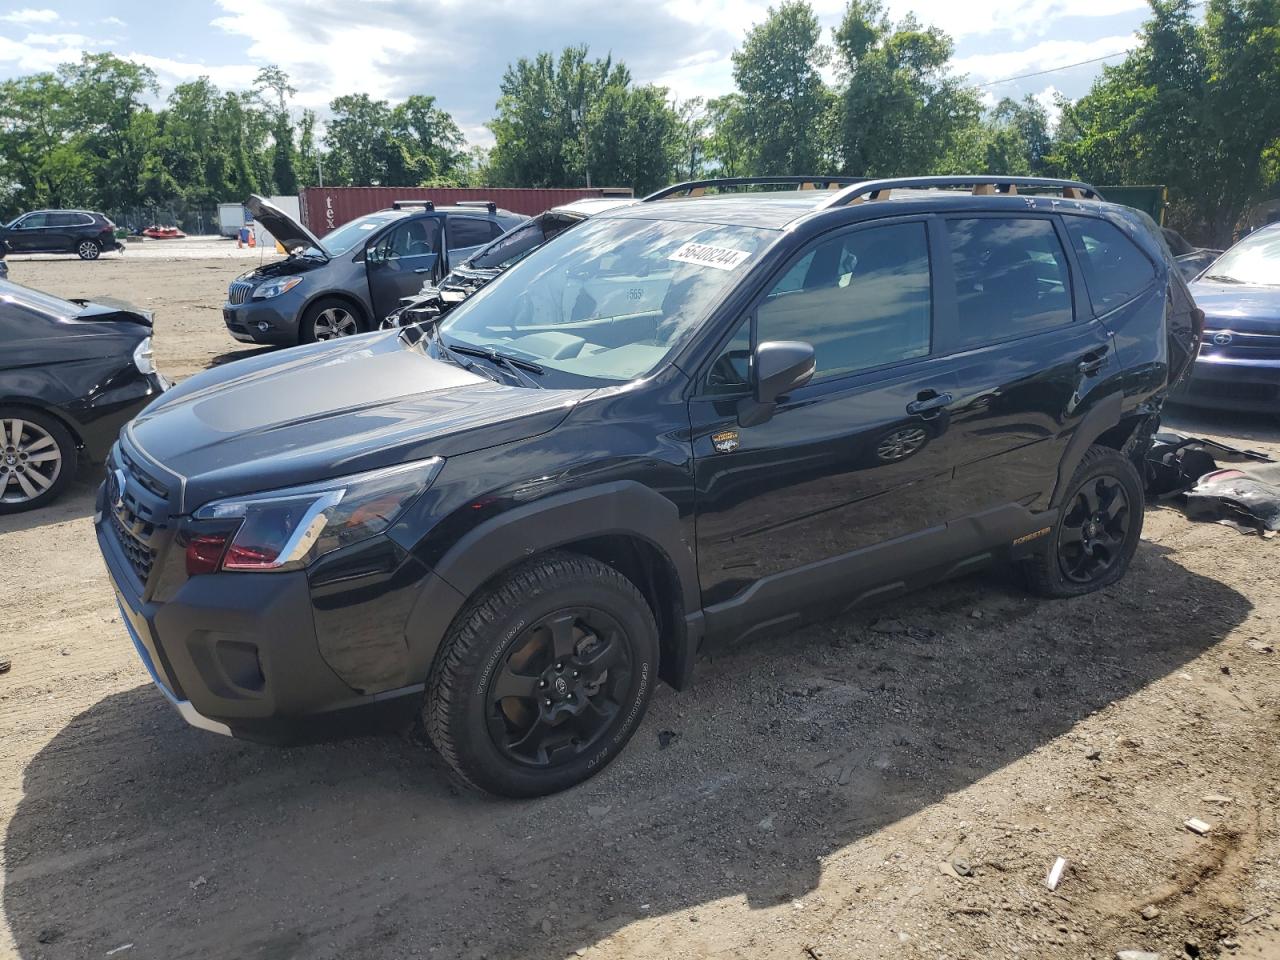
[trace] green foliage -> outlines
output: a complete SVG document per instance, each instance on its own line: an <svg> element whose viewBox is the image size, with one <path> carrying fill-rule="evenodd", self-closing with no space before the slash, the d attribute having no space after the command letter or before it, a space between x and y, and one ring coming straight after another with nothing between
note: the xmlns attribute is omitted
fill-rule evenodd
<svg viewBox="0 0 1280 960"><path fill-rule="evenodd" d="M763 175L820 172L828 159L823 119L830 109L832 94L823 82L820 69L829 62L830 49L821 42L822 30L810 5L802 0L785 0L778 8L770 7L765 21L751 28L741 49L733 53L733 76L741 97L737 102L733 122L745 141L746 164L753 173Z"/></svg>
<svg viewBox="0 0 1280 960"><path fill-rule="evenodd" d="M1106 68L1087 96L1066 108L1051 160L1065 172L1103 183L1163 183L1169 187L1171 222L1189 236L1214 245L1227 244L1248 206L1269 195L1277 179L1273 158L1280 152L1280 3L1275 0L1209 0L1202 21L1197 21L1192 0L1152 0L1152 15L1141 31L1139 43L1122 64Z"/></svg>
<svg viewBox="0 0 1280 960"><path fill-rule="evenodd" d="M507 68L502 79L496 117L488 124L496 141L487 162L494 184L542 187L556 187L587 183L630 186L640 192L667 182L680 150L681 122L662 87L633 85L627 68L609 58L590 60L586 46L566 47L557 58L545 51L531 59L522 58Z"/></svg>

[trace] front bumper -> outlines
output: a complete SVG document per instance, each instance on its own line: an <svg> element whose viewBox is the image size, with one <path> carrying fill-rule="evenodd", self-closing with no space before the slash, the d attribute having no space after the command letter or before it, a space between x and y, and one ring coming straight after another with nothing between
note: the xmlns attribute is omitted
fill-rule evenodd
<svg viewBox="0 0 1280 960"><path fill-rule="evenodd" d="M1280 359L1219 357L1200 355L1195 361L1192 369L1169 395L1170 401L1202 408L1229 411L1275 413L1280 412Z"/></svg>
<svg viewBox="0 0 1280 960"><path fill-rule="evenodd" d="M113 527L104 493L100 491L94 527L127 631L156 686L190 725L217 733L265 743L294 744L399 728L409 723L421 707L423 682L364 695L343 681L321 655L311 593L305 571L281 574L216 574L189 578L161 602L146 598L147 588L141 585Z"/></svg>
<svg viewBox="0 0 1280 960"><path fill-rule="evenodd" d="M241 304L223 303L223 319L231 336L240 342L279 345L291 345L299 343L299 318L291 297L286 293L278 297L265 300L247 300Z"/></svg>

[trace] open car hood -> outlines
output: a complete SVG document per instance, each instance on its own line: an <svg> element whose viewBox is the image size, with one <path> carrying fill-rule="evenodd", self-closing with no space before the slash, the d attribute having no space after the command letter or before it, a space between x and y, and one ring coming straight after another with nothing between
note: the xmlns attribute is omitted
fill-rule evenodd
<svg viewBox="0 0 1280 960"><path fill-rule="evenodd" d="M290 254L312 246L327 258L329 254L317 237L282 210L259 195L254 194L246 201L245 206L250 212L285 249Z"/></svg>

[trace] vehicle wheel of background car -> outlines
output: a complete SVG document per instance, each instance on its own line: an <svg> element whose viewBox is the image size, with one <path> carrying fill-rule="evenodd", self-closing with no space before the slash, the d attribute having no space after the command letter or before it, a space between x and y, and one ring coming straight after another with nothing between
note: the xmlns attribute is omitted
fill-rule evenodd
<svg viewBox="0 0 1280 960"><path fill-rule="evenodd" d="M84 260L94 260L98 259L101 253L101 246L96 240L83 240L78 243L77 252L80 258Z"/></svg>
<svg viewBox="0 0 1280 960"><path fill-rule="evenodd" d="M49 415L20 408L0 407L0 515L38 508L54 500L69 483L75 474L77 451L72 436L63 424Z"/></svg>
<svg viewBox="0 0 1280 960"><path fill-rule="evenodd" d="M1036 593L1052 597L1072 597L1096 590L1118 581L1127 570L1140 540L1145 508L1142 484L1136 469L1128 457L1110 447L1092 446L1086 452L1070 483L1067 496L1063 500L1059 519L1053 530L1044 553L1027 561L1025 567L1029 587Z"/></svg>
<svg viewBox="0 0 1280 960"><path fill-rule="evenodd" d="M591 558L559 552L526 562L485 592L460 614L445 640L429 683L424 718L428 736L450 765L468 782L484 790L511 797L540 796L568 788L599 772L620 752L644 716L657 675L658 635L652 611L633 583L614 569Z"/></svg>
<svg viewBox="0 0 1280 960"><path fill-rule="evenodd" d="M301 324L300 337L301 342L316 342L354 335L363 332L363 325L351 306L344 301L334 298L322 298L309 308Z"/></svg>

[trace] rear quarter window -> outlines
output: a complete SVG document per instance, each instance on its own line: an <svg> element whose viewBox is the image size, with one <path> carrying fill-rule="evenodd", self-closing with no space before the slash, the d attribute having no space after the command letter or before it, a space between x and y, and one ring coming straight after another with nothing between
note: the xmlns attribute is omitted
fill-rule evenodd
<svg viewBox="0 0 1280 960"><path fill-rule="evenodd" d="M1120 230L1108 222L1072 216L1065 218L1069 235L1096 314L1106 313L1128 302L1152 285L1156 278L1155 268L1145 254Z"/></svg>

